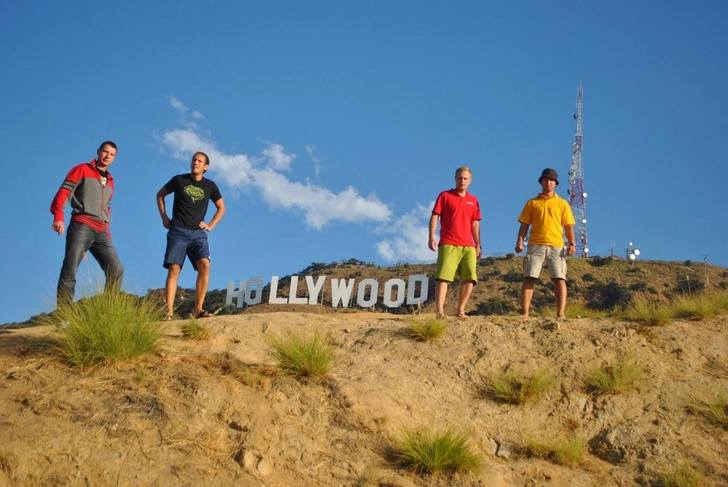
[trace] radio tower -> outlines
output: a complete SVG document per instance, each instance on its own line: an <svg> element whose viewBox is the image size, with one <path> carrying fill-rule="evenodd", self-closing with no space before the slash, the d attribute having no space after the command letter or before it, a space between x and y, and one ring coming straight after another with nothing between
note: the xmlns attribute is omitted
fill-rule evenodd
<svg viewBox="0 0 728 487"><path fill-rule="evenodd" d="M576 119L576 129L570 168L568 173L570 186L568 193L570 195L569 202L576 222L574 227L576 239L577 256L588 257L587 234L586 203L587 194L584 190L584 172L582 154L582 81L580 78L579 81L577 100L577 110L573 117Z"/></svg>

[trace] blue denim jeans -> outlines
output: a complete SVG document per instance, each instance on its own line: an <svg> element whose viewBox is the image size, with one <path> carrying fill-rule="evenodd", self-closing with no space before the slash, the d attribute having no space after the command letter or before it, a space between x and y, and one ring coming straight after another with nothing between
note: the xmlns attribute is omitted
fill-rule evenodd
<svg viewBox="0 0 728 487"><path fill-rule="evenodd" d="M70 222L67 232L65 255L58 283L57 292L58 305L72 302L75 296L76 274L81 261L85 252L89 251L99 264L106 276L106 291L113 287L119 290L123 276L123 268L116 250L107 233L98 231L84 224L76 222Z"/></svg>

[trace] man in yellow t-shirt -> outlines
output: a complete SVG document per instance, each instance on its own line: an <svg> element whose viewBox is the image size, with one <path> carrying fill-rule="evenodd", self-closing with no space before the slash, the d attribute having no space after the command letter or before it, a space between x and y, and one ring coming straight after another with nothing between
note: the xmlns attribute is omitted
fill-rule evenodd
<svg viewBox="0 0 728 487"><path fill-rule="evenodd" d="M548 268L550 277L554 285L557 314L557 318L564 318L567 297L566 274L566 257L576 254L574 227L575 221L569 203L557 195L554 190L558 184L558 174L554 169L546 168L538 180L542 188L541 193L526 203L518 219L520 223L515 251L520 254L524 249L524 241L531 226L531 232L528 241L528 250L523 262L524 278L521 295L522 312L524 316L529 316L535 281L539 278L544 261ZM564 247L564 230L568 244Z"/></svg>

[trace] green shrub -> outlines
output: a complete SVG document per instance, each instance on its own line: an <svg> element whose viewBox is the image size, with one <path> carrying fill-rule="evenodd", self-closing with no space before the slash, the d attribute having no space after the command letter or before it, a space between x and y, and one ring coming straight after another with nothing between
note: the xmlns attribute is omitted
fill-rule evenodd
<svg viewBox="0 0 728 487"><path fill-rule="evenodd" d="M602 267L610 264L613 260L612 256L606 257L595 256L588 259L588 263L593 267Z"/></svg>
<svg viewBox="0 0 728 487"><path fill-rule="evenodd" d="M272 355L283 372L297 378L324 376L333 367L334 352L333 348L325 342L318 330L309 338L295 334L290 334L284 338L275 337L270 340Z"/></svg>
<svg viewBox="0 0 728 487"><path fill-rule="evenodd" d="M633 389L636 381L642 374L642 368L637 365L633 354L629 352L620 356L612 363L600 367L598 366L593 367L586 373L585 382L591 391L600 394L619 394L627 392Z"/></svg>
<svg viewBox="0 0 728 487"><path fill-rule="evenodd" d="M582 280L586 282L592 282L596 281L596 280L593 275L589 273L585 273L582 277Z"/></svg>
<svg viewBox="0 0 728 487"><path fill-rule="evenodd" d="M135 295L117 291L109 291L66 305L60 306L48 319L52 319L59 328L59 345L62 353L71 364L83 366L117 362L156 351L162 335L161 329L164 312L161 302L152 298L141 298Z"/></svg>
<svg viewBox="0 0 728 487"><path fill-rule="evenodd" d="M411 335L416 340L429 342L441 336L446 330L447 326L443 320L437 319L431 319L427 320L420 320L414 321L409 324Z"/></svg>
<svg viewBox="0 0 728 487"><path fill-rule="evenodd" d="M447 428L441 431L434 431L430 429L410 430L403 431L400 436L394 443L395 455L399 464L403 465L418 474L425 473L435 473L472 472L478 470L482 464L482 460L472 449L468 435L462 431L451 428Z"/></svg>
<svg viewBox="0 0 728 487"><path fill-rule="evenodd" d="M705 289L705 283L700 280L695 279L691 279L686 274L685 278L678 279L675 289L677 293L682 294L695 294L703 292Z"/></svg>
<svg viewBox="0 0 728 487"><path fill-rule="evenodd" d="M521 282L524 278L522 269L516 267L512 267L506 274L502 275L502 280L509 283L514 282Z"/></svg>
<svg viewBox="0 0 728 487"><path fill-rule="evenodd" d="M644 291L648 288L647 283L643 282L635 282L629 286L629 290L639 292Z"/></svg>
<svg viewBox="0 0 728 487"><path fill-rule="evenodd" d="M499 375L493 376L488 378L483 391L485 395L496 400L512 404L521 404L535 399L551 387L553 381L551 375L547 370L543 369L537 371L531 375L524 375L515 369L510 369Z"/></svg>
<svg viewBox="0 0 728 487"><path fill-rule="evenodd" d="M617 308L627 309L632 300L632 296L629 290L615 282L610 282L606 284L598 283L591 285L587 292L588 307L595 309L606 310L611 310Z"/></svg>
<svg viewBox="0 0 728 487"><path fill-rule="evenodd" d="M512 301L501 298L492 297L478 304L474 313L476 315L505 315L517 311L517 307Z"/></svg>

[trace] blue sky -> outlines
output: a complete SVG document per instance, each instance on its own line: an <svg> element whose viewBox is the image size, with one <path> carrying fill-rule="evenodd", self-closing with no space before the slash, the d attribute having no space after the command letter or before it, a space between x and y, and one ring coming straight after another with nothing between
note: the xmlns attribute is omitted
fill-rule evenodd
<svg viewBox="0 0 728 487"><path fill-rule="evenodd" d="M579 77L584 82L583 153L590 255L620 254L632 240L646 259L703 261L728 267L725 217L720 217L727 174L728 52L728 3L720 1L498 1L363 1L223 1L77 2L9 0L0 5L1 143L6 162L6 225L0 236L2 265L0 322L20 321L51 308L66 241L52 232L49 204L71 166L91 160L100 141L113 139L120 147L111 169L116 181L111 233L126 269L125 288L140 293L164 286L164 233L154 195L174 174L188 172L191 153L202 149L212 157L208 176L220 185L228 214L210 235L212 250L211 289L226 288L230 280L291 274L313 263L355 258L380 264L435 260L427 245L427 221L436 194L453 186L453 170L464 164L473 169L472 191L481 201L483 253L497 255L513 251L522 204L539 191L537 180L542 168L554 167L562 176L557 192L565 198L575 123L573 116ZM192 288L196 273L186 264L179 285ZM78 274L90 280L99 272L93 259Z"/></svg>

